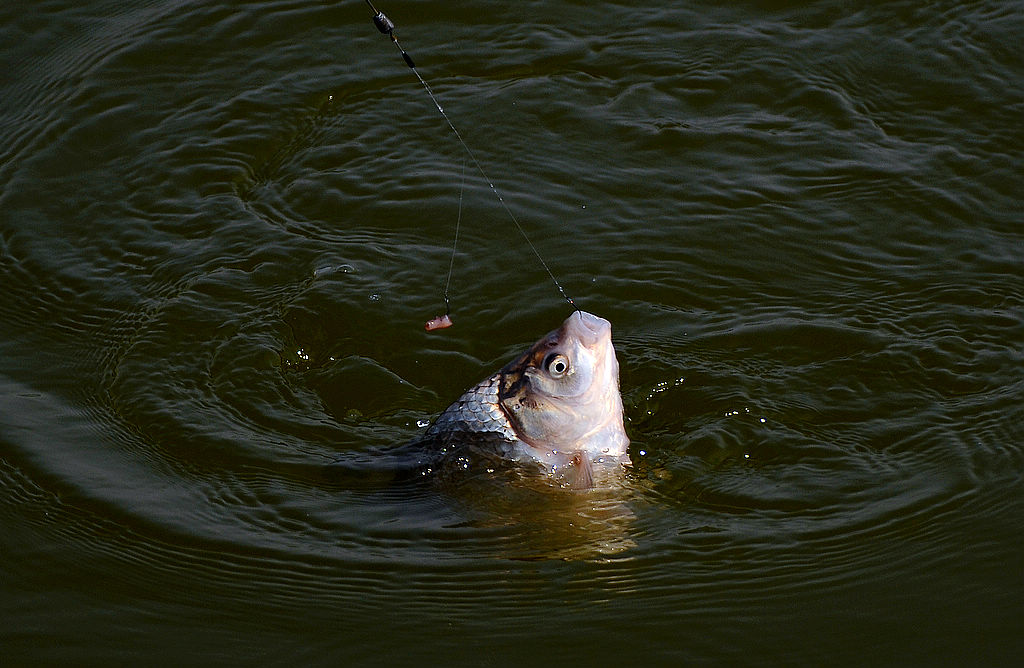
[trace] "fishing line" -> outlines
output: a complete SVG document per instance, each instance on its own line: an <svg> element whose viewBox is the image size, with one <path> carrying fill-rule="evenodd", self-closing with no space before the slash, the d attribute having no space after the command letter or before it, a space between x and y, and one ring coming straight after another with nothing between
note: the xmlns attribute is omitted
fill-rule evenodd
<svg viewBox="0 0 1024 668"><path fill-rule="evenodd" d="M403 59L419 80L437 109L461 144L523 238L551 279L562 296L576 312L580 310L573 300L569 297L511 209L493 183L471 149L440 104L426 80L420 75L412 58L400 44L394 33L395 25L383 12L376 9L370 0L365 0L373 13L373 21L380 32L388 36L398 49ZM426 324L428 329L446 327L451 325L447 310L448 303L446 286L446 315L435 319ZM460 219L461 217L461 192L460 194Z"/></svg>
<svg viewBox="0 0 1024 668"><path fill-rule="evenodd" d="M455 259L460 229L463 206L463 198L465 182L465 162L463 161L462 165L458 212L454 235L452 250L447 278L444 289L445 317L448 317L448 322L450 322L450 307L449 292Z"/></svg>

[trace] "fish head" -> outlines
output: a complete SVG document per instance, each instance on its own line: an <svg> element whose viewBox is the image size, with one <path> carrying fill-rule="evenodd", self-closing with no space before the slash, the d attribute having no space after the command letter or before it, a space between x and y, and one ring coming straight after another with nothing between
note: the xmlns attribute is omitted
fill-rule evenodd
<svg viewBox="0 0 1024 668"><path fill-rule="evenodd" d="M566 319L560 328L546 335L521 356L500 371L499 402L517 437L545 458L563 453L582 451L593 457L623 458L628 441L623 425L621 396L619 392L618 365L611 339L611 325L606 319L578 310Z"/></svg>

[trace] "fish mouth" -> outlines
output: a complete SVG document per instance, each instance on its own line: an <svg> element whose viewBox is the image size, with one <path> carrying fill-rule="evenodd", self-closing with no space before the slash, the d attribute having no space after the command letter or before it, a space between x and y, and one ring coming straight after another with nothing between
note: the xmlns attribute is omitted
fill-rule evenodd
<svg viewBox="0 0 1024 668"><path fill-rule="evenodd" d="M578 337L584 345L591 347L605 339L610 337L611 326L608 321L595 315L577 309L565 322L566 332Z"/></svg>

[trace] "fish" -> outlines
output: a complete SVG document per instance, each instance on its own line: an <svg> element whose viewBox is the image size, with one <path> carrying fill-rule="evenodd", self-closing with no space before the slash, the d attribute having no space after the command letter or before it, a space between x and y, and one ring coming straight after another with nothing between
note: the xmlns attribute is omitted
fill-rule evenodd
<svg viewBox="0 0 1024 668"><path fill-rule="evenodd" d="M576 490L594 487L594 466L628 466L628 438L624 427L618 363L611 338L611 324L603 318L577 309L559 327L543 337L497 372L469 389L439 415L424 433L424 441L451 443L466 439L478 442L482 439L498 446L504 456L515 461L535 462L559 480L559 484Z"/></svg>

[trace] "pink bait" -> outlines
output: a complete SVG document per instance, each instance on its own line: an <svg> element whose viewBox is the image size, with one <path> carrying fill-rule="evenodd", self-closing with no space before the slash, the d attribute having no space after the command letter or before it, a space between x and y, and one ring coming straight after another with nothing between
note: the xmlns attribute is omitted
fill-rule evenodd
<svg viewBox="0 0 1024 668"><path fill-rule="evenodd" d="M436 317L425 324L425 330L429 331L451 327L454 324L448 314Z"/></svg>

